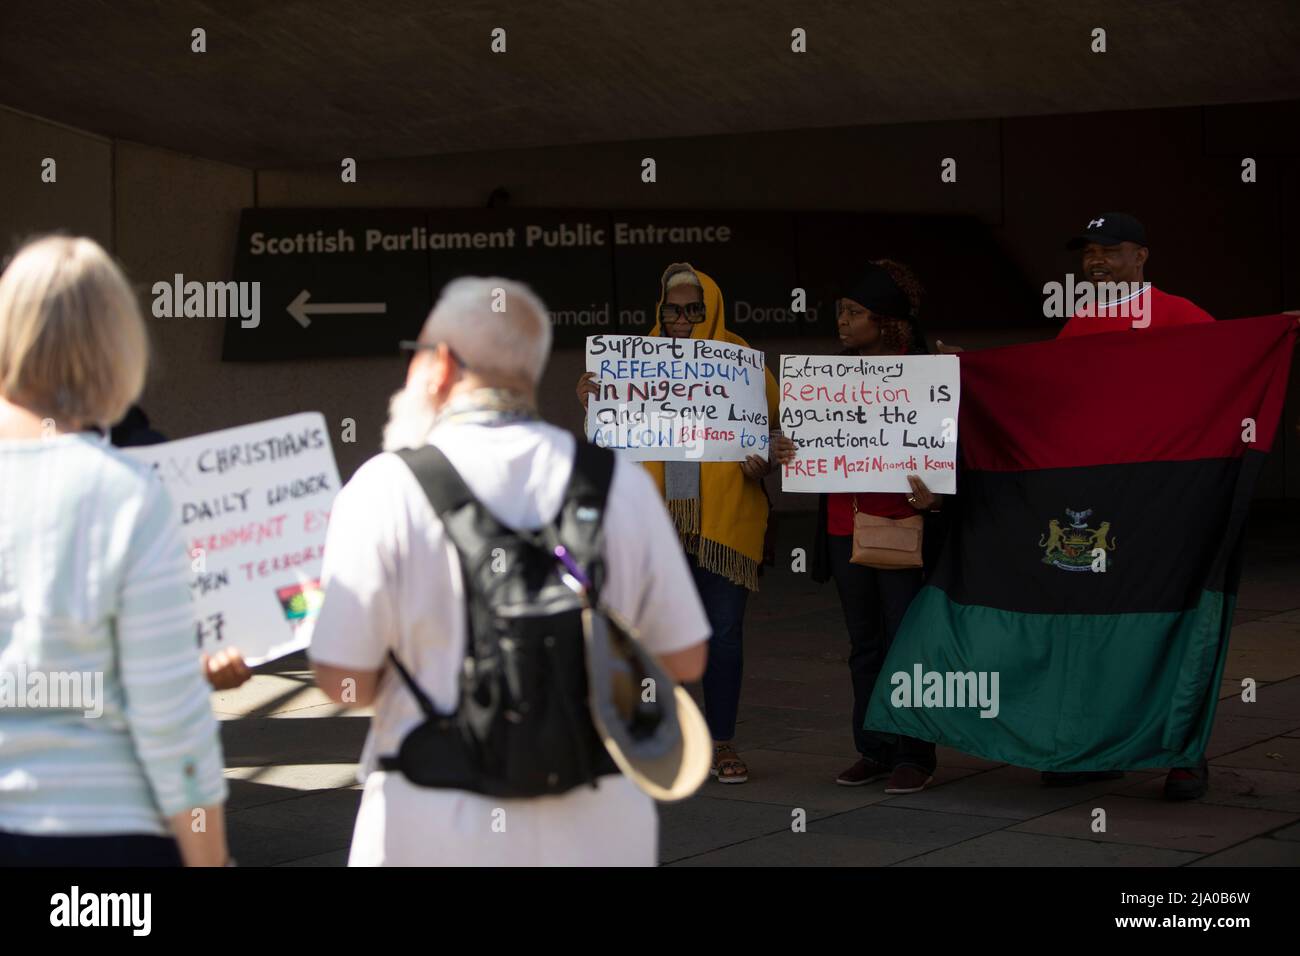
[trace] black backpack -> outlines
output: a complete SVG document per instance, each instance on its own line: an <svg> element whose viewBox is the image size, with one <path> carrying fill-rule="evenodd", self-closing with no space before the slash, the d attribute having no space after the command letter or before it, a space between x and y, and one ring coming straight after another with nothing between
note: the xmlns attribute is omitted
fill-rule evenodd
<svg viewBox="0 0 1300 956"><path fill-rule="evenodd" d="M405 737L397 755L380 759L381 768L400 771L416 785L463 790L504 798L555 795L619 772L596 730L590 714L582 612L587 601L566 583L554 549L561 543L589 579L589 600L595 605L604 576L602 522L614 466L614 453L580 441L562 505L553 523L532 532L506 528L477 500L443 453L432 445L397 452L414 473L458 554L466 598L466 649L459 680L459 702L455 713L442 715L391 650L396 670L418 701L426 719Z"/></svg>

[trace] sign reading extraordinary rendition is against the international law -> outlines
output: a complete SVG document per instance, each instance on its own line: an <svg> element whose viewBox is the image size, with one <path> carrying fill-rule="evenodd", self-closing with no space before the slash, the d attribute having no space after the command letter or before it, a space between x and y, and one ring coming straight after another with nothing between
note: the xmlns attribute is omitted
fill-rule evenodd
<svg viewBox="0 0 1300 956"><path fill-rule="evenodd" d="M586 370L595 374L599 393L588 401L586 435L596 445L621 449L628 458L641 461L740 461L752 455L768 458L769 434L764 353L758 350L714 340L626 335L595 335L587 339Z"/></svg>
<svg viewBox="0 0 1300 956"><path fill-rule="evenodd" d="M155 467L175 505L192 573L190 587L195 602L196 640L205 653L236 646L253 666L306 647L306 635L298 626L316 613L323 598L319 580L329 513L340 483L324 418L319 413L303 413L160 444L126 449L126 453Z"/></svg>
<svg viewBox="0 0 1300 956"><path fill-rule="evenodd" d="M917 474L935 494L955 494L957 425L960 390L959 362L956 356L844 356L782 355L780 385L780 430L796 444L797 457L783 466L782 490L797 492L909 492L908 475Z"/></svg>

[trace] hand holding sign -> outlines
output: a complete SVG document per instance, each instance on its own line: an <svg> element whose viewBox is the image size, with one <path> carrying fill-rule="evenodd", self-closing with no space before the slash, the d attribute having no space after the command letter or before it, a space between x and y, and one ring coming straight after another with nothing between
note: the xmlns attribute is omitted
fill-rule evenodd
<svg viewBox="0 0 1300 956"><path fill-rule="evenodd" d="M221 650L210 656L206 654L201 655L201 664L205 677L214 690L225 690L237 688L251 678L252 673L241 653L237 648L232 647Z"/></svg>
<svg viewBox="0 0 1300 956"><path fill-rule="evenodd" d="M911 490L907 500L917 511L928 511L933 510L938 506L941 496L934 494L920 477L916 475L909 475L908 480Z"/></svg>
<svg viewBox="0 0 1300 956"><path fill-rule="evenodd" d="M772 435L772 445L773 455L777 464L783 465L794 459L797 455L797 447L793 440L776 430Z"/></svg>
<svg viewBox="0 0 1300 956"><path fill-rule="evenodd" d="M590 398L599 394L599 384L596 379L594 372L586 371L579 379L577 387L577 395L580 403L585 409Z"/></svg>

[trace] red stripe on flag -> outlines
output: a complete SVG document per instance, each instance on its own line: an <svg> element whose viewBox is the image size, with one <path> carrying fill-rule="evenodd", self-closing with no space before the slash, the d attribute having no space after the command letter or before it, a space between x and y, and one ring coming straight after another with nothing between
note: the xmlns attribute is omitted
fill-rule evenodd
<svg viewBox="0 0 1300 956"><path fill-rule="evenodd" d="M1247 448L1270 450L1281 415L1297 329L1296 316L1276 315L1167 328L1133 329L961 354L961 398L959 437L965 467L996 472L1154 461L1180 461L1241 456ZM1255 419L1255 443L1243 443L1243 419Z"/></svg>

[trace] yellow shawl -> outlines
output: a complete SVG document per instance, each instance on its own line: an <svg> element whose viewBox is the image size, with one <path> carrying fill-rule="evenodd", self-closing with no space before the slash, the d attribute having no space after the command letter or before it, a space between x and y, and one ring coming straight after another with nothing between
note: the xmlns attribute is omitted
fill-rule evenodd
<svg viewBox="0 0 1300 956"><path fill-rule="evenodd" d="M761 563L768 513L767 501L759 482L744 477L739 462L700 462L700 501L670 501L668 507L686 552L695 556L700 566L721 575L751 591L758 591L758 570ZM692 328L691 337L711 339L748 347L744 339L726 330L722 294L716 283L702 271L694 270L702 285L707 318ZM764 369L770 428L775 427L778 417L779 396L777 384L770 371ZM642 462L663 495L665 487L663 462ZM657 306L655 324L649 334L655 337L662 334ZM661 280L659 307L663 303L665 294Z"/></svg>

